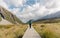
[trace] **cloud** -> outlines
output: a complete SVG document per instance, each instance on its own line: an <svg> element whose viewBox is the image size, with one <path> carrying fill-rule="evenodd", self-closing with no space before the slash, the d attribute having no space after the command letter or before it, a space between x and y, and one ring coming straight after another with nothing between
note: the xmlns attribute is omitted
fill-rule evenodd
<svg viewBox="0 0 60 38"><path fill-rule="evenodd" d="M0 0L0 5L6 8L12 12L14 14L18 16L21 20L21 21L25 23L32 19L35 20L41 19L43 17L49 14L56 13L54 12L60 11L60 0Z"/></svg>
<svg viewBox="0 0 60 38"><path fill-rule="evenodd" d="M18 7L22 5L24 5L22 4L26 1L24 0L4 0L9 6L14 5L12 6Z"/></svg>
<svg viewBox="0 0 60 38"><path fill-rule="evenodd" d="M47 14L49 13L45 13L47 9L43 6L39 6L41 5L38 3L34 4L33 6L29 6L24 10L22 14L19 15L21 20L26 23L27 21L32 20L30 19L36 20L46 15Z"/></svg>
<svg viewBox="0 0 60 38"><path fill-rule="evenodd" d="M25 1L26 0L0 0L0 6L1 6L12 12L13 14L17 15L18 12L19 14L20 8L23 4Z"/></svg>
<svg viewBox="0 0 60 38"><path fill-rule="evenodd" d="M35 20L41 19L43 17L49 14L56 13L54 12L60 11L60 0L42 0L44 1L31 5L33 6L29 6L26 8L25 9L21 15L19 15L21 20L26 23L28 21L32 19Z"/></svg>
<svg viewBox="0 0 60 38"><path fill-rule="evenodd" d="M16 14L21 12L19 11L23 8L20 8L24 5L22 4L27 0L0 0L0 5L6 8L14 14L17 15L19 14Z"/></svg>
<svg viewBox="0 0 60 38"><path fill-rule="evenodd" d="M0 0L0 6L4 7L4 8L8 9L8 5L2 0Z"/></svg>
<svg viewBox="0 0 60 38"><path fill-rule="evenodd" d="M14 8L12 9L9 10L14 14L17 15L18 12L19 14L19 8Z"/></svg>

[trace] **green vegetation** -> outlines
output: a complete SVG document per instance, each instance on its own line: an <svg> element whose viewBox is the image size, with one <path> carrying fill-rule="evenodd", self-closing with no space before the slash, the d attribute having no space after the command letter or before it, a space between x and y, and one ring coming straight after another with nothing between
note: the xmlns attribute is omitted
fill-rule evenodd
<svg viewBox="0 0 60 38"><path fill-rule="evenodd" d="M0 38L22 38L22 35L23 37L25 30L26 32L27 26L28 25L23 25L21 24L19 25L0 25Z"/></svg>

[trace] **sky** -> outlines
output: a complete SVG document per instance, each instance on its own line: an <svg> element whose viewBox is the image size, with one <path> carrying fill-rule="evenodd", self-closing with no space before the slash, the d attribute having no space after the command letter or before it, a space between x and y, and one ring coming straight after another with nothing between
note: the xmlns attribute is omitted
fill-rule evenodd
<svg viewBox="0 0 60 38"><path fill-rule="evenodd" d="M4 7L5 8L14 14L24 23L28 22L30 20L36 20L40 19L45 16L56 12L59 11L60 11L60 0L0 0L0 6Z"/></svg>

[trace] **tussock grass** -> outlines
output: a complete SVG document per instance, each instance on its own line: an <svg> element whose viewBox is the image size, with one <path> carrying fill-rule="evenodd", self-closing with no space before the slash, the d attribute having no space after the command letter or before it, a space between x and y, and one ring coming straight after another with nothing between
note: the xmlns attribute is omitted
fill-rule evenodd
<svg viewBox="0 0 60 38"><path fill-rule="evenodd" d="M12 25L0 25L0 29L5 28L3 29L7 29L13 27L15 25L10 24Z"/></svg>
<svg viewBox="0 0 60 38"><path fill-rule="evenodd" d="M47 24L43 23L40 24L34 23L33 26L38 33L39 33L42 38L60 38L60 23L45 23Z"/></svg>
<svg viewBox="0 0 60 38"><path fill-rule="evenodd" d="M2 19L0 14L0 16L0 22Z"/></svg>
<svg viewBox="0 0 60 38"><path fill-rule="evenodd" d="M22 38L22 35L23 37L25 30L26 32L27 26L28 25L23 25L21 24L19 25L0 25L0 38Z"/></svg>

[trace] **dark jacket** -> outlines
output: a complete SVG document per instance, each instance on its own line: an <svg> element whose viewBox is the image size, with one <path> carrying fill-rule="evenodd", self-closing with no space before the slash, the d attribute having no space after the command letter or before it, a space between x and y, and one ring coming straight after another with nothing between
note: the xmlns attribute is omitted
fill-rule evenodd
<svg viewBox="0 0 60 38"><path fill-rule="evenodd" d="M27 23L29 23L29 27L31 28L32 21L31 20Z"/></svg>

